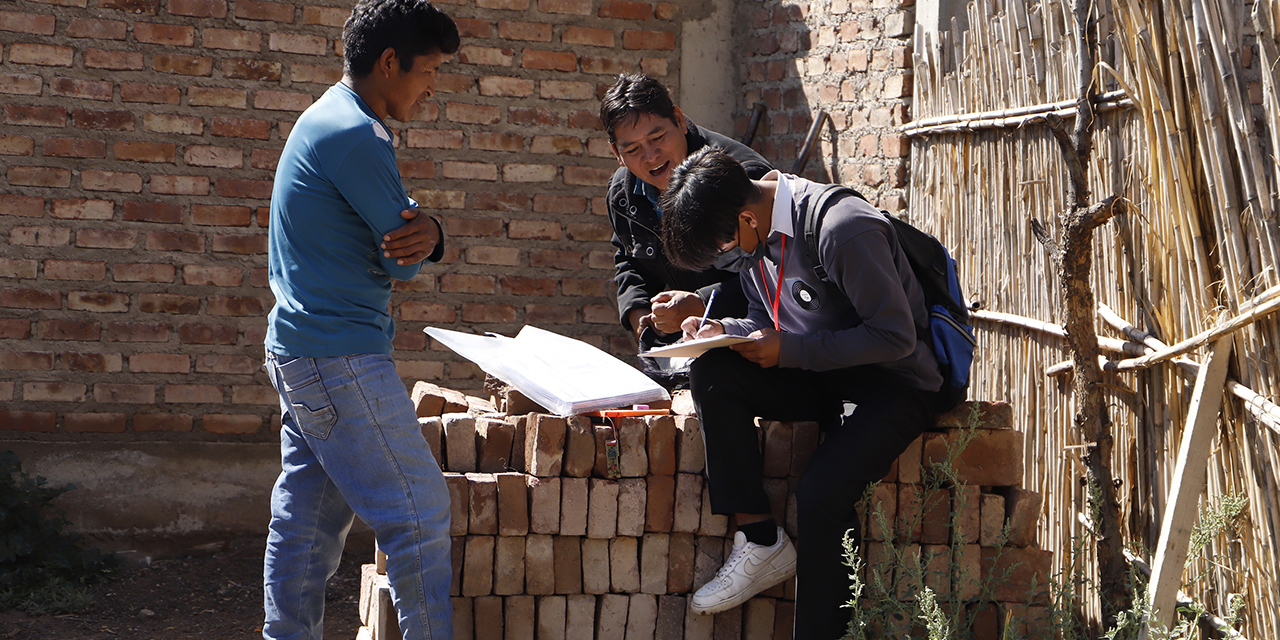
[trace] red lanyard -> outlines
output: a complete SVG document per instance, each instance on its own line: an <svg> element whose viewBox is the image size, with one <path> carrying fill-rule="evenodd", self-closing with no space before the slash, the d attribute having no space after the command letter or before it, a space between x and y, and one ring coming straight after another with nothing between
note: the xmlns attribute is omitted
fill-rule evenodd
<svg viewBox="0 0 1280 640"><path fill-rule="evenodd" d="M778 310L781 294L780 288L783 276L783 271L785 264L785 243L786 235L781 233L782 241L777 278L777 285L775 288L775 294L771 297L769 293L765 272L764 261L762 260L760 264L761 268L761 277L764 288L765 295L772 308L774 326L777 331L781 332L779 320Z"/></svg>

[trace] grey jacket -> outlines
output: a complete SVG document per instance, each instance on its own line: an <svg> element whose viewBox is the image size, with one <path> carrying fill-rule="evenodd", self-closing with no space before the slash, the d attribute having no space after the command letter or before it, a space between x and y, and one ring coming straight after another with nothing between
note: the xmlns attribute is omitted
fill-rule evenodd
<svg viewBox="0 0 1280 640"><path fill-rule="evenodd" d="M779 261L782 257L783 286L778 308L781 337L779 366L823 371L862 365L876 365L900 375L920 390L937 391L943 382L936 359L927 341L917 341L918 326L927 336L928 314L920 286L896 240L890 221L863 199L847 195L832 202L824 216L818 242L819 253L832 284L822 283L814 274L797 221L809 198L814 197L826 186L786 174L794 189L791 200L791 233L783 243L786 221L775 220L766 245L766 257L740 277L749 304L748 318L722 321L728 334L741 335L773 325L771 298L775 296Z"/></svg>

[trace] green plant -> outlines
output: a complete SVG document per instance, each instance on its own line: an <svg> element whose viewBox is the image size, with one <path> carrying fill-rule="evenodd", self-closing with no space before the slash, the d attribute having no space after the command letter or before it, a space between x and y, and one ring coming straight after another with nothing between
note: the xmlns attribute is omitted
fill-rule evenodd
<svg viewBox="0 0 1280 640"><path fill-rule="evenodd" d="M52 488L42 476L32 477L23 472L17 456L10 451L0 452L0 610L17 608L35 616L83 611L94 604L84 587L110 578L116 565L116 557L82 545L78 535L64 530L68 523L62 514L48 516L43 512L55 498L73 489L73 484Z"/></svg>

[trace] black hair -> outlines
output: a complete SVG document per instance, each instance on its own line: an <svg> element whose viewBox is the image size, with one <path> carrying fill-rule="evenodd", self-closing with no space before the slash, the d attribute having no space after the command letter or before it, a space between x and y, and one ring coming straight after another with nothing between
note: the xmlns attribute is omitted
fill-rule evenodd
<svg viewBox="0 0 1280 640"><path fill-rule="evenodd" d="M644 74L622 74L606 92L600 106L600 117L611 143L616 141L615 130L617 126L626 124L643 114L652 114L676 122L675 106L667 89L658 81Z"/></svg>
<svg viewBox="0 0 1280 640"><path fill-rule="evenodd" d="M720 248L733 240L739 225L738 215L748 203L758 201L761 191L751 180L740 163L728 154L708 146L698 150L672 171L668 187L662 197L662 240L665 253L672 264L683 269L698 271L710 268L720 254Z"/></svg>
<svg viewBox="0 0 1280 640"><path fill-rule="evenodd" d="M400 61L401 70L411 70L416 57L436 52L447 54L455 53L459 48L460 40L456 25L452 19L426 0L359 0L344 26L343 35L345 72L352 77L361 78L371 73L377 60L387 48L392 48Z"/></svg>

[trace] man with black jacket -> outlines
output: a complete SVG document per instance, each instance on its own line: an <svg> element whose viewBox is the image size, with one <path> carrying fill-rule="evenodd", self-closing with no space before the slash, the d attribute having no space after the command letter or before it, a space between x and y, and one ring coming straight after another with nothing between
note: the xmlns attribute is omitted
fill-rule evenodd
<svg viewBox="0 0 1280 640"><path fill-rule="evenodd" d="M720 149L739 161L753 180L772 170L767 161L749 147L690 122L673 102L665 86L644 74L620 75L602 99L600 116L621 166L610 180L607 199L610 222L614 231L617 298L621 324L638 337L648 326L673 340L679 336L681 323L686 317L703 315L710 293L719 289L710 316L714 318L742 316L747 309L737 273L711 268L693 272L673 267L663 253L660 239L661 210L657 203L673 170L692 152L708 146Z"/></svg>

